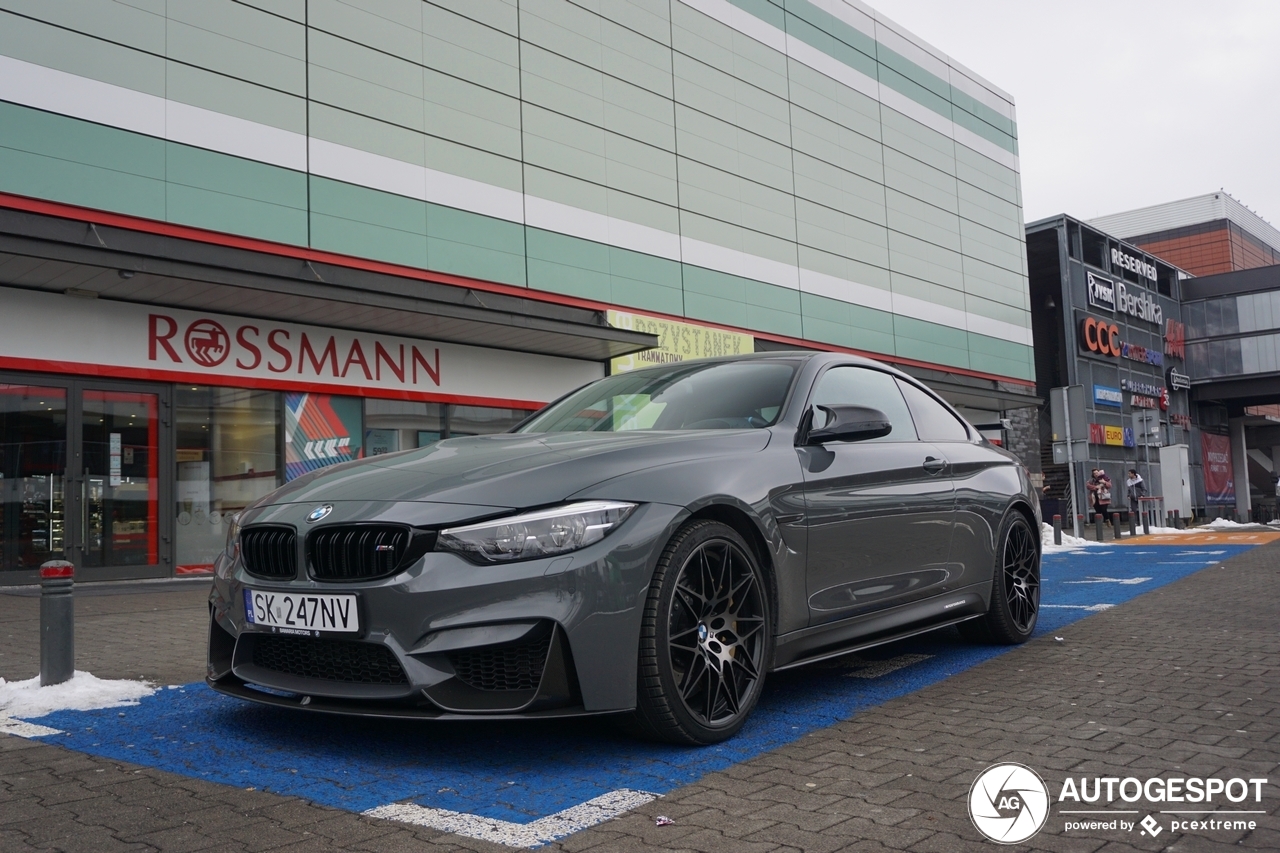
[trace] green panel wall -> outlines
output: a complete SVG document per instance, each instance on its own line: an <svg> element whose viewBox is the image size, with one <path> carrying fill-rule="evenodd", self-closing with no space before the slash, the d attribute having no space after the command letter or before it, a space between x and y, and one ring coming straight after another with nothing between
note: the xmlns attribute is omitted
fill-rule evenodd
<svg viewBox="0 0 1280 853"><path fill-rule="evenodd" d="M739 11L811 52L788 55L678 0L630 0L601 4L564 0L244 0L182 0L138 5L11 0L0 13L0 55L102 85L106 104L145 95L160 117L148 125L104 107L75 118L50 93L33 92L25 104L0 102L0 190L573 296L593 301L1023 379L1033 377L1029 346L968 331L971 323L1029 329L1025 252L1012 106L998 110L929 69L945 61L903 55L807 0L730 0ZM938 306L933 323L838 299L841 281ZM843 65L865 92L805 63L812 54ZM176 136L165 103L196 107ZM306 137L325 143L326 166L308 166ZM908 101L892 109L865 93L878 86ZM682 253L703 243L718 248L687 263ZM823 295L795 289L816 272Z"/></svg>

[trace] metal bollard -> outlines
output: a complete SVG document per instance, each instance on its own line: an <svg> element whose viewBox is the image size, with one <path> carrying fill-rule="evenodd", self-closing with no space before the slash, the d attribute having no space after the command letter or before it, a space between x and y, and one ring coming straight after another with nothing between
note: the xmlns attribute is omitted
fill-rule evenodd
<svg viewBox="0 0 1280 853"><path fill-rule="evenodd" d="M1151 510L1149 508L1142 512L1142 523L1144 535L1150 535Z"/></svg>
<svg viewBox="0 0 1280 853"><path fill-rule="evenodd" d="M1128 525L1129 529L1129 536L1133 537L1137 535L1136 526L1136 518L1134 510L1130 510L1127 514Z"/></svg>
<svg viewBox="0 0 1280 853"><path fill-rule="evenodd" d="M40 567L41 594L40 607L40 686L61 684L74 676L74 601L73 597L74 565L66 561L48 561Z"/></svg>
<svg viewBox="0 0 1280 853"><path fill-rule="evenodd" d="M1105 528L1102 515L1099 513L1094 515L1094 523L1095 527L1096 541L1101 543L1105 541Z"/></svg>
<svg viewBox="0 0 1280 853"><path fill-rule="evenodd" d="M1056 514L1052 517L1053 529L1053 538L1054 544L1060 546L1062 543L1062 517L1060 514Z"/></svg>
<svg viewBox="0 0 1280 853"><path fill-rule="evenodd" d="M1121 517L1117 511L1112 517L1113 532L1115 541L1119 542L1122 537Z"/></svg>
<svg viewBox="0 0 1280 853"><path fill-rule="evenodd" d="M1173 526L1177 529L1183 529L1183 525L1182 521L1180 517L1180 510L1173 510Z"/></svg>

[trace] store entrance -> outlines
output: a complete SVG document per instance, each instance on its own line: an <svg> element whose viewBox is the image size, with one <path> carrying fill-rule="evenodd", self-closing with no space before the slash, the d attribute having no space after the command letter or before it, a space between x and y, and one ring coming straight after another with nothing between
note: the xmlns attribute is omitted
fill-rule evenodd
<svg viewBox="0 0 1280 853"><path fill-rule="evenodd" d="M169 391L167 386L0 376L0 583L32 582L41 563L55 558L73 561L79 580L162 577L171 574L168 521L160 511L168 484L159 472L167 470Z"/></svg>

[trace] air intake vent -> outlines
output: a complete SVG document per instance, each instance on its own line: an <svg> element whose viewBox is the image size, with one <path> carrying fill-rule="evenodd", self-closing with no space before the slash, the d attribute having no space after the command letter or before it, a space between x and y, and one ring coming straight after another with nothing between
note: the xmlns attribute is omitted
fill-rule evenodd
<svg viewBox="0 0 1280 853"><path fill-rule="evenodd" d="M409 528L395 525L335 525L316 529L308 536L308 561L311 574L317 580L338 582L366 580L391 575L408 563L407 556L417 559L432 543L423 540L434 535L425 533L414 534Z"/></svg>
<svg viewBox="0 0 1280 853"><path fill-rule="evenodd" d="M241 555L244 566L251 575L272 579L293 579L297 573L296 531L289 526L248 526L241 531Z"/></svg>
<svg viewBox="0 0 1280 853"><path fill-rule="evenodd" d="M254 635L252 658L253 664L260 668L290 675L344 683L363 684L397 685L408 683L404 672L393 652L385 645L348 640L308 638L279 635Z"/></svg>
<svg viewBox="0 0 1280 853"><path fill-rule="evenodd" d="M539 639L509 645L486 647L455 652L448 655L459 680L476 689L494 691L531 690L538 689L546 662L552 632L548 631Z"/></svg>

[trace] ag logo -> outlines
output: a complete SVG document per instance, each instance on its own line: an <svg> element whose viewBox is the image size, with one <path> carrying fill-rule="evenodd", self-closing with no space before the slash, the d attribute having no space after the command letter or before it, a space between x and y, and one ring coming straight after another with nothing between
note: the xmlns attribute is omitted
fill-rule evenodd
<svg viewBox="0 0 1280 853"><path fill-rule="evenodd" d="M979 775L971 787L968 804L971 819L977 829L987 838L1000 844L1016 844L1031 838L1045 825L1049 810L1049 794L1045 783L1037 773L1024 765L1013 763L1003 763L991 766Z"/></svg>
<svg viewBox="0 0 1280 853"><path fill-rule="evenodd" d="M325 518L332 512L333 506L329 504L318 506L309 513L306 519L309 523L316 522Z"/></svg>

